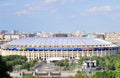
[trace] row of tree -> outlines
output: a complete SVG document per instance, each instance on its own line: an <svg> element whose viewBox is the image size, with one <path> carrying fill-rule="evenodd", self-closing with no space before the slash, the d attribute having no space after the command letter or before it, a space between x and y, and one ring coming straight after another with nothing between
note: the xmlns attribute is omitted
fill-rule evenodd
<svg viewBox="0 0 120 78"><path fill-rule="evenodd" d="M68 59L64 59L66 60L60 61L55 62L56 67L57 66L64 67L64 70L73 70L74 66L74 62L72 60L71 64Z"/></svg>
<svg viewBox="0 0 120 78"><path fill-rule="evenodd" d="M95 72L95 74L91 77L94 78L120 78L120 54L117 54L118 55L113 55L102 57L93 56L92 59L92 60L96 60L97 62L97 66L101 68L105 68L105 71L99 71ZM78 65L81 66L83 61L88 60L91 58L81 57L79 61L78 60ZM119 52L120 53L120 49Z"/></svg>
<svg viewBox="0 0 120 78"><path fill-rule="evenodd" d="M8 73L8 72L12 71L12 66L6 64L6 62L0 54L0 78L11 78Z"/></svg>
<svg viewBox="0 0 120 78"><path fill-rule="evenodd" d="M18 70L27 69L28 70L34 66L38 60L34 59L36 60L32 60L28 62L26 57L25 56L15 55L12 55L8 56L3 56L3 60L6 61L7 65L14 67L13 68L13 70Z"/></svg>

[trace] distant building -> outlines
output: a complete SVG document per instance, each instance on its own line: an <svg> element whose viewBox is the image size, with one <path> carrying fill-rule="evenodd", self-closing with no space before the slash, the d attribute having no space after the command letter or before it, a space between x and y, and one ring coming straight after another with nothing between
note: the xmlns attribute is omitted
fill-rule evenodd
<svg viewBox="0 0 120 78"><path fill-rule="evenodd" d="M112 32L111 33L107 33L106 36L105 40L113 43L120 46L120 33L116 33Z"/></svg>
<svg viewBox="0 0 120 78"><path fill-rule="evenodd" d="M6 30L1 30L0 33L3 34L7 34L9 32Z"/></svg>
<svg viewBox="0 0 120 78"><path fill-rule="evenodd" d="M4 39L4 35L2 34L0 34L0 40L3 40Z"/></svg>
<svg viewBox="0 0 120 78"><path fill-rule="evenodd" d="M37 35L35 34L28 34L28 37L35 37Z"/></svg>
<svg viewBox="0 0 120 78"><path fill-rule="evenodd" d="M101 40L105 40L105 34L94 34L98 37L97 38L103 39Z"/></svg>
<svg viewBox="0 0 120 78"><path fill-rule="evenodd" d="M23 38L22 36L24 35L14 34L16 35L12 34L5 34L4 37L4 39L9 41L18 39Z"/></svg>
<svg viewBox="0 0 120 78"><path fill-rule="evenodd" d="M13 35L18 34L18 30L12 30L11 34L15 34Z"/></svg>
<svg viewBox="0 0 120 78"><path fill-rule="evenodd" d="M36 33L37 37L52 37L52 35L48 33L42 32L40 33Z"/></svg>
<svg viewBox="0 0 120 78"><path fill-rule="evenodd" d="M5 34L4 37L5 40L11 41L12 39L10 34Z"/></svg>
<svg viewBox="0 0 120 78"><path fill-rule="evenodd" d="M53 37L68 37L68 35L64 33L56 33L58 34L53 34Z"/></svg>
<svg viewBox="0 0 120 78"><path fill-rule="evenodd" d="M89 33L85 34L81 37L92 38L97 38L97 36L93 34Z"/></svg>

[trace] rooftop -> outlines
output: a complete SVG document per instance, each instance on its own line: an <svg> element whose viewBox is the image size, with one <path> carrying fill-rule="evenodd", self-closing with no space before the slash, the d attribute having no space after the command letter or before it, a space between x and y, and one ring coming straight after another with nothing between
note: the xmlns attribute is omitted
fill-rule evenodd
<svg viewBox="0 0 120 78"><path fill-rule="evenodd" d="M76 38L62 37L56 37L52 38L23 38L18 40L14 40L10 42L9 42L5 45L29 45L27 46L32 45L32 46L36 45L34 46L45 45L43 46L47 45L45 46L52 45L50 46L59 45L57 46L62 45L111 45L112 43L106 41L96 38Z"/></svg>

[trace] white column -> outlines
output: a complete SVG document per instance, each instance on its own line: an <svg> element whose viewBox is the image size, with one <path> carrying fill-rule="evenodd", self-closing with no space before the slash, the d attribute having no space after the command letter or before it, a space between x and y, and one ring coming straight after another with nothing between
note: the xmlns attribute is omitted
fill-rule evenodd
<svg viewBox="0 0 120 78"><path fill-rule="evenodd" d="M33 59L35 59L36 53L33 51L32 50L33 55Z"/></svg>
<svg viewBox="0 0 120 78"><path fill-rule="evenodd" d="M98 50L95 52L97 52L97 56L99 56Z"/></svg>
<svg viewBox="0 0 120 78"><path fill-rule="evenodd" d="M87 58L88 57L90 56L90 51L86 51Z"/></svg>
<svg viewBox="0 0 120 78"><path fill-rule="evenodd" d="M63 53L62 49L60 53L62 55L60 55L63 59L63 55L62 51Z"/></svg>
<svg viewBox="0 0 120 78"><path fill-rule="evenodd" d="M45 57L44 51L43 49L42 54L43 55L42 57L43 61Z"/></svg>
<svg viewBox="0 0 120 78"><path fill-rule="evenodd" d="M73 49L72 51L72 60L73 58Z"/></svg>
<svg viewBox="0 0 120 78"><path fill-rule="evenodd" d="M113 55L115 55L115 50L113 50Z"/></svg>
<svg viewBox="0 0 120 78"><path fill-rule="evenodd" d="M114 55L116 55L116 48L114 51Z"/></svg>
<svg viewBox="0 0 120 78"><path fill-rule="evenodd" d="M103 53L101 49L100 53L101 51L101 57L103 57Z"/></svg>
<svg viewBox="0 0 120 78"><path fill-rule="evenodd" d="M96 52L95 54L94 50L93 48L91 56L95 56Z"/></svg>
<svg viewBox="0 0 120 78"><path fill-rule="evenodd" d="M111 55L113 55L113 50L111 48Z"/></svg>
<svg viewBox="0 0 120 78"><path fill-rule="evenodd" d="M57 49L56 52L56 56L54 57L57 57Z"/></svg>
<svg viewBox="0 0 120 78"><path fill-rule="evenodd" d="M108 48L108 55L110 55L110 50Z"/></svg>
<svg viewBox="0 0 120 78"><path fill-rule="evenodd" d="M77 53L77 59L79 59L78 54L78 50Z"/></svg>
<svg viewBox="0 0 120 78"><path fill-rule="evenodd" d="M37 51L37 57L39 60L39 51Z"/></svg>
<svg viewBox="0 0 120 78"><path fill-rule="evenodd" d="M48 49L48 55L50 59L50 51Z"/></svg>
<svg viewBox="0 0 120 78"><path fill-rule="evenodd" d="M105 51L105 56L107 56L106 49Z"/></svg>
<svg viewBox="0 0 120 78"><path fill-rule="evenodd" d="M83 49L81 52L81 56L83 57Z"/></svg>

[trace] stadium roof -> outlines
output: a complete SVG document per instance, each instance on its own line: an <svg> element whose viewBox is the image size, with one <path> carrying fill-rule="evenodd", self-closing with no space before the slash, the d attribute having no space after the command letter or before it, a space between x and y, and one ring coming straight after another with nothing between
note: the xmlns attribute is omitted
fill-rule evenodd
<svg viewBox="0 0 120 78"><path fill-rule="evenodd" d="M47 45L46 46L52 45L51 46L58 45L62 46L60 45L111 45L111 43L97 38L76 38L62 37L55 37L53 38L25 38L17 40L12 41L7 43L6 45L26 45L30 46L30 45L34 46L38 46L45 45L43 46Z"/></svg>

